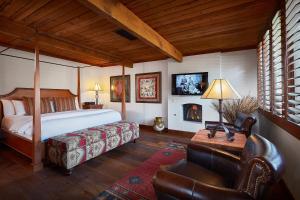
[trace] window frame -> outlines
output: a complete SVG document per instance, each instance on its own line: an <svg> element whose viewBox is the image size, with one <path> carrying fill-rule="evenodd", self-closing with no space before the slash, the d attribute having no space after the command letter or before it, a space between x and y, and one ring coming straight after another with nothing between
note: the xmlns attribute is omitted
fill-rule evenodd
<svg viewBox="0 0 300 200"><path fill-rule="evenodd" d="M287 61L286 32L286 1L282 1L279 7L273 15L267 26L262 33L257 47L259 47L259 45L263 40L265 33L269 30L270 41L272 41L272 21L278 11L282 12L281 13L281 46L282 50L281 54L282 58L283 74L283 110L282 117L278 116L279 115L274 114L274 106L271 102L271 107L268 111L263 109L264 108L259 107L258 112L281 128L285 130L290 134L294 136L300 140L300 126L288 120L288 103L287 105L288 100L287 79L288 79L287 74L288 67L287 66ZM263 85L262 81L259 76L257 80L258 90L258 98L266 98L264 97L260 97L260 90L259 86ZM270 69L273 70L272 49L272 42L270 42ZM274 88L274 77L271 77L271 87ZM271 99L275 99L274 91L272 88ZM260 70L258 65L256 70ZM257 55L258 59L261 55ZM259 52L258 50L257 48L257 52Z"/></svg>

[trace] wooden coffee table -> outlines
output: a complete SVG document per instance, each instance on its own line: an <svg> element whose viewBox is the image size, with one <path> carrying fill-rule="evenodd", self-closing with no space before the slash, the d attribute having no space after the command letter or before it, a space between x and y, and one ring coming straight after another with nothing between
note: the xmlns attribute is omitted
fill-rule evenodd
<svg viewBox="0 0 300 200"><path fill-rule="evenodd" d="M212 147L217 148L228 151L233 152L241 152L243 149L245 145L246 141L246 136L243 134L237 133L236 132L234 138L236 139L232 142L228 142L226 137L225 132L219 131L217 131L214 138L208 138L208 136L209 130L203 129L201 130L200 130L195 134L191 140L192 143L196 143L209 146Z"/></svg>

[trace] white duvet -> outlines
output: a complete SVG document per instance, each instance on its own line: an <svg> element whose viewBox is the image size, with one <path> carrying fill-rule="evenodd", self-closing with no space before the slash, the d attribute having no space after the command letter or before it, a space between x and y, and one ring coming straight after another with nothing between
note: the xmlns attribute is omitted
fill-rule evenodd
<svg viewBox="0 0 300 200"><path fill-rule="evenodd" d="M62 112L48 113L41 115L41 139L44 140L62 134L96 126L119 121L121 120L121 116L119 112L109 109L92 109L88 110L79 110ZM5 117L2 122L2 128L10 132L14 133L31 140L32 138L33 129L32 116L18 116L14 115Z"/></svg>

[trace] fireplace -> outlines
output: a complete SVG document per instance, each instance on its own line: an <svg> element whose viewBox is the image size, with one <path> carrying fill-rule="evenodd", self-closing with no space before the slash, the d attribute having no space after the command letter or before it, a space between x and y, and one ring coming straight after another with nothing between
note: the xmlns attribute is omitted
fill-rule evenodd
<svg viewBox="0 0 300 200"><path fill-rule="evenodd" d="M183 120L188 121L198 122L202 122L202 105L191 103L187 103L189 104L183 104Z"/></svg>

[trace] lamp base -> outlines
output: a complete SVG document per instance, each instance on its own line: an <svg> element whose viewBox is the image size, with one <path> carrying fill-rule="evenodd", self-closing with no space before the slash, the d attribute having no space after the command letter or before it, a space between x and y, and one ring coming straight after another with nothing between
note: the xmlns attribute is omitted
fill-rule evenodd
<svg viewBox="0 0 300 200"><path fill-rule="evenodd" d="M234 132L232 132L223 124L225 123L219 123L219 124L214 127L214 128L210 130L210 133L208 133L208 138L213 138L215 135L218 129L219 130L224 130L227 138L227 141L231 142L234 141Z"/></svg>

